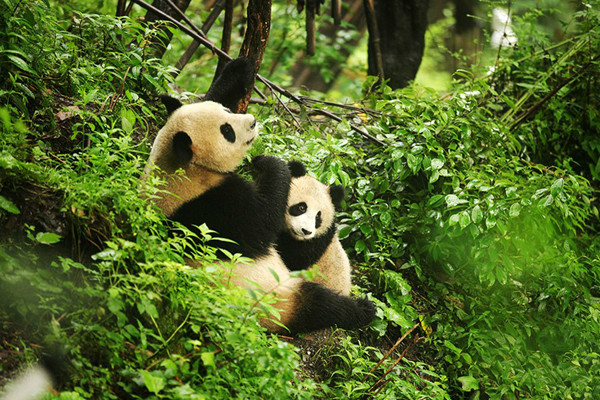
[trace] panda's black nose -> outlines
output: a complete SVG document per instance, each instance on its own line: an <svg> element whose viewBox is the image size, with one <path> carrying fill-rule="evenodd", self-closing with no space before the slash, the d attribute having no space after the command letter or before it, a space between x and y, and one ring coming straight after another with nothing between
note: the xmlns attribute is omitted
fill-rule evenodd
<svg viewBox="0 0 600 400"><path fill-rule="evenodd" d="M308 235L312 233L312 232L307 230L303 228L302 227L302 232L306 235Z"/></svg>

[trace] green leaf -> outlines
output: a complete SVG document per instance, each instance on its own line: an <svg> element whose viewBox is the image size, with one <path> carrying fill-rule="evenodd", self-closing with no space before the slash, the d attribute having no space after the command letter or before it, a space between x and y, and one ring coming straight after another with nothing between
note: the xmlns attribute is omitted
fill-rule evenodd
<svg viewBox="0 0 600 400"><path fill-rule="evenodd" d="M165 381L163 377L153 375L153 374L145 370L141 370L140 373L142 377L144 383L147 389L154 394L158 394L165 386Z"/></svg>
<svg viewBox="0 0 600 400"><path fill-rule="evenodd" d="M436 207L440 205L441 205L444 200L444 196L439 194L437 194L429 198L427 205L429 206Z"/></svg>
<svg viewBox="0 0 600 400"><path fill-rule="evenodd" d="M36 241L42 244L48 244L46 245L54 244L60 241L61 237L60 235L54 233L48 232L40 232L35 237Z"/></svg>
<svg viewBox="0 0 600 400"><path fill-rule="evenodd" d="M7 55L6 57L12 61L14 65L26 72L30 73L34 75L38 75L37 74L34 70L30 68L29 64L24 60L21 58L14 55Z"/></svg>
<svg viewBox="0 0 600 400"><path fill-rule="evenodd" d="M514 218L519 216L521 211L522 207L520 203L514 203L510 208L509 213L510 217Z"/></svg>
<svg viewBox="0 0 600 400"><path fill-rule="evenodd" d="M462 213L461 212L459 219L459 223L462 229L463 228L464 229L466 227L471 223L471 220L468 212L466 211Z"/></svg>
<svg viewBox="0 0 600 400"><path fill-rule="evenodd" d="M558 194L562 193L564 185L564 180L563 178L559 178L553 183L550 190L552 195L552 196L556 197Z"/></svg>
<svg viewBox="0 0 600 400"><path fill-rule="evenodd" d="M471 213L471 218L474 223L479 223L482 221L483 217L483 213L479 205L476 205L473 209Z"/></svg>
<svg viewBox="0 0 600 400"><path fill-rule="evenodd" d="M352 226L346 225L340 225L340 227L338 231L338 238L341 240L347 238L352 231Z"/></svg>
<svg viewBox="0 0 600 400"><path fill-rule="evenodd" d="M14 214L18 214L21 212L20 211L16 205L9 200L5 198L6 197L0 195L0 208L3 209L8 212Z"/></svg>
<svg viewBox="0 0 600 400"><path fill-rule="evenodd" d="M446 203L449 208L454 207L460 204L467 202L467 200L461 199L457 196L453 194L449 194L451 195L447 195L445 198Z"/></svg>
<svg viewBox="0 0 600 400"><path fill-rule="evenodd" d="M362 240L358 240L355 245L355 249L357 253L361 253L365 251L367 247L365 242L361 239Z"/></svg>
<svg viewBox="0 0 600 400"><path fill-rule="evenodd" d="M462 376L458 378L458 380L461 384L461 388L463 391L467 391L478 390L479 388L479 383L477 379L470 375L468 376Z"/></svg>
<svg viewBox="0 0 600 400"><path fill-rule="evenodd" d="M215 356L214 352L202 352L201 354L201 358L204 365L208 367L215 367Z"/></svg>
<svg viewBox="0 0 600 400"><path fill-rule="evenodd" d="M431 160L431 168L434 170L438 170L442 168L444 164L444 163L442 160L435 158Z"/></svg>

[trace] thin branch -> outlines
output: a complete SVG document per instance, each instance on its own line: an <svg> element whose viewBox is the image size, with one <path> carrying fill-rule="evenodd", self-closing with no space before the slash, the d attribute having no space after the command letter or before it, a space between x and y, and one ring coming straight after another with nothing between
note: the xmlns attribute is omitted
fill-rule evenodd
<svg viewBox="0 0 600 400"><path fill-rule="evenodd" d="M375 142L381 145L386 145L383 142L371 135L367 132L361 129L353 124L350 124L351 129L365 137L366 137ZM343 121L343 119L332 113L328 111L324 110L318 110L320 109L316 110L313 110L315 113L323 115L328 117L336 121L341 122Z"/></svg>
<svg viewBox="0 0 600 400"><path fill-rule="evenodd" d="M227 60L233 59L230 55L220 49L208 39L199 35L193 30L185 26L174 18L148 3L142 0L130 0L146 9L154 12L175 25L180 30L199 42L209 49L215 54ZM298 97L257 73L257 79L272 90L279 93L301 105L306 106L306 104ZM361 129L350 123L352 129L363 136L381 145L386 145L383 142ZM341 118L327 111L321 110L316 110L317 113L327 116L341 123ZM267 97L255 87L255 91L264 99Z"/></svg>
<svg viewBox="0 0 600 400"><path fill-rule="evenodd" d="M188 47L180 58L175 65L176 71L173 72L173 76L176 77L179 73L187 64L193 55L200 45L199 41L194 39L192 43ZM211 12L207 18L202 25L201 30L206 35L213 25L224 8L225 0L219 0L215 5Z"/></svg>
<svg viewBox="0 0 600 400"><path fill-rule="evenodd" d="M371 390L377 389L377 393L379 393L385 385L391 381L391 379L384 380L386 377L396 366L404 357L408 351L417 340L417 336L413 340L403 351L388 370L368 389L368 392L373 391Z"/></svg>
<svg viewBox="0 0 600 400"><path fill-rule="evenodd" d="M301 124L296 117L294 113L280 98L273 90L273 94L279 103L289 114L292 118L300 130L305 131Z"/></svg>
<svg viewBox="0 0 600 400"><path fill-rule="evenodd" d="M175 4L174 4L172 0L165 0L170 7L194 30L197 34L205 38L207 38L206 37L205 33L192 22L179 7Z"/></svg>

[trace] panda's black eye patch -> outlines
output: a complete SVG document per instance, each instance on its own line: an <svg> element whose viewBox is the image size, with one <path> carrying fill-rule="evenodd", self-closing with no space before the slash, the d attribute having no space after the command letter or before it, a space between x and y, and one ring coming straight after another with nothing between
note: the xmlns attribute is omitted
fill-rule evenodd
<svg viewBox="0 0 600 400"><path fill-rule="evenodd" d="M322 224L322 215L321 211L319 211L316 216L315 221L315 227L318 229Z"/></svg>
<svg viewBox="0 0 600 400"><path fill-rule="evenodd" d="M220 130L225 139L229 142L234 143L236 140L236 135L234 130L230 124L226 123L222 125L221 124Z"/></svg>
<svg viewBox="0 0 600 400"><path fill-rule="evenodd" d="M305 202L301 202L294 205L289 208L289 214L293 216L299 216L303 214L307 211L307 206Z"/></svg>

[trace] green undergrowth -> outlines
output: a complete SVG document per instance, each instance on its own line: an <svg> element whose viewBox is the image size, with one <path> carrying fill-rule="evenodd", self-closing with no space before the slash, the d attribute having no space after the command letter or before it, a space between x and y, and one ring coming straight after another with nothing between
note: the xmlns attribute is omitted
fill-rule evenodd
<svg viewBox="0 0 600 400"><path fill-rule="evenodd" d="M215 249L191 246L186 235L169 237L163 216L145 200L158 182L141 187L140 180L152 139L166 117L156 96L169 91L171 69L152 57L146 46L158 32L134 21L56 9L41 1L0 0L0 65L5 73L0 79L0 227L0 313L2 345L1 385L57 342L65 347L70 364L67 382L53 398L158 398L179 399L244 398L521 399L593 399L599 397L600 277L597 196L599 159L594 139L598 137L597 92L599 66L592 49L599 48L597 7L585 8L569 23L564 42L552 45L540 33L537 41L500 52L492 75L460 71L451 92L442 95L416 85L398 92L365 84L365 98L338 123L300 110L300 126L276 103L252 107L263 129L249 156L267 153L302 161L322 182L343 184L348 192L339 216L340 236L355 265L353 295L368 296L377 304L377 318L371 326L357 332L334 331L322 338L289 339L266 334L257 320L273 311L270 298L226 285L226 266L214 267ZM210 267L190 269L183 258L192 254ZM384 144L374 142L353 130L353 126L369 133ZM540 15L532 12L521 17L532 24ZM219 235L204 227L203 238Z"/></svg>

